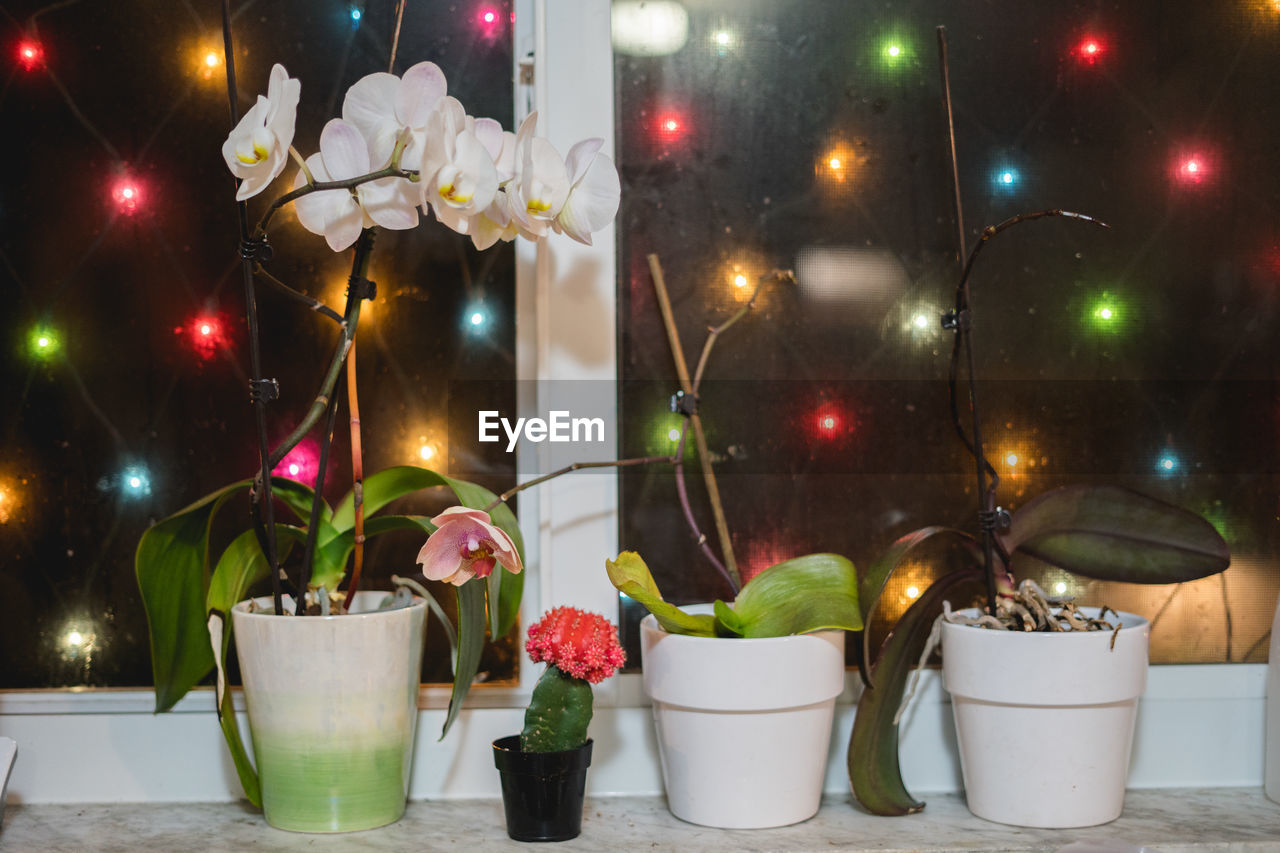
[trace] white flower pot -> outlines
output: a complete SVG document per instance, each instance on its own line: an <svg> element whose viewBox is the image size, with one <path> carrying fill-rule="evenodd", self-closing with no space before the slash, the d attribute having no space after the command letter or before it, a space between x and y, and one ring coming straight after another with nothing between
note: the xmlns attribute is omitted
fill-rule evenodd
<svg viewBox="0 0 1280 853"><path fill-rule="evenodd" d="M1266 720L1264 748L1264 790L1267 797L1275 802L1280 803L1280 603L1273 618L1269 653L1265 706Z"/></svg>
<svg viewBox="0 0 1280 853"><path fill-rule="evenodd" d="M667 634L650 614L641 621L641 644L644 687L651 700L669 810L678 818L695 824L723 828L762 828L793 824L810 818L818 811L829 749L835 700L842 690L844 678L844 632L838 631L768 639L721 639Z"/></svg>
<svg viewBox="0 0 1280 853"><path fill-rule="evenodd" d="M403 815L408 790L426 612L425 602L418 598L411 607L373 612L387 592L358 592L350 615L323 617L275 616L270 597L255 600L259 612L249 613L247 601L236 604L231 613L266 821L277 828L308 832L340 832L367 829L394 822Z"/></svg>
<svg viewBox="0 0 1280 853"><path fill-rule="evenodd" d="M942 622L943 680L951 694L968 807L976 816L992 821L1026 827L1069 828L1108 823L1122 813L1138 699L1145 690L1148 662L1149 623L1140 616L1122 612L1120 633L1106 632L1029 633L993 630ZM1096 614L1096 608L1080 608L1084 613Z"/></svg>

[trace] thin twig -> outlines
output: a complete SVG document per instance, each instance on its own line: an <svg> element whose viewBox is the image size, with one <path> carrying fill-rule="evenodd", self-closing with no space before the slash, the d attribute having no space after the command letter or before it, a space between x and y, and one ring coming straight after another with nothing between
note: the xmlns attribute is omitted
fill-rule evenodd
<svg viewBox="0 0 1280 853"><path fill-rule="evenodd" d="M290 298L305 305L313 311L323 315L339 323L343 322L342 316L331 308L306 294L287 285L271 274L260 264L255 264L254 272L269 284Z"/></svg>
<svg viewBox="0 0 1280 853"><path fill-rule="evenodd" d="M499 505L505 503L513 496L527 489L568 473L582 469L627 467L661 462L674 463L675 458L671 456L652 456L647 457L618 460L590 462L577 462L555 471L520 484L500 494L484 508L484 512L490 512Z"/></svg>
<svg viewBox="0 0 1280 853"><path fill-rule="evenodd" d="M692 511L685 482L683 461L686 444L688 424L687 420L682 422L680 435L674 463L675 480L678 498L687 524L691 531L698 546L711 564L725 579L735 594L739 588L729 574L725 566L717 557L710 547L707 537L701 530Z"/></svg>
<svg viewBox="0 0 1280 853"><path fill-rule="evenodd" d="M723 558L724 567L735 593L741 586L741 577L738 571L731 540L700 417L695 410L689 417L692 423L701 471L705 482ZM684 356L659 260L657 254L649 254L647 258L678 376L683 392L693 398L694 388Z"/></svg>
<svg viewBox="0 0 1280 853"><path fill-rule="evenodd" d="M765 283L773 281L796 283L794 271L789 270L775 270L759 277L756 286L747 302L733 315L721 325L710 328L696 367L692 382L692 394L697 394L712 349L718 337L726 331L755 307L756 301Z"/></svg>

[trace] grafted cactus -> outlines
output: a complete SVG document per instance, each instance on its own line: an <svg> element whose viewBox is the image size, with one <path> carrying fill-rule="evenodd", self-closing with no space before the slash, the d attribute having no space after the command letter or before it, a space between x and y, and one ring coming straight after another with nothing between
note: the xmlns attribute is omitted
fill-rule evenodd
<svg viewBox="0 0 1280 853"><path fill-rule="evenodd" d="M592 685L605 679L625 663L625 655L618 641L616 627L599 615L568 607L560 607L550 611L530 627L526 650L535 662L547 661L548 667L534 688L521 737L521 751L526 752L549 752L575 748L585 743L592 714Z"/></svg>

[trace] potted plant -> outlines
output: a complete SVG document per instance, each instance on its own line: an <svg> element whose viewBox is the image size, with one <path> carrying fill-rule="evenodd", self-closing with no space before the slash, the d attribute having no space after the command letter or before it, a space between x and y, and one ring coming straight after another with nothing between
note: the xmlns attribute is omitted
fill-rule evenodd
<svg viewBox="0 0 1280 853"><path fill-rule="evenodd" d="M875 658L865 631L859 648L864 684L848 749L848 772L854 795L873 814L907 815L925 807L905 789L898 765L898 720L912 665L924 661L940 630L945 687L951 692L968 806L978 817L1015 825L1061 828L1094 825L1116 819L1122 810L1138 698L1145 689L1149 624L1142 617L1105 608L1076 608L1073 601L1046 596L1030 580L1014 587L1012 571L1034 564L1054 566L1089 578L1140 583L1177 583L1219 573L1229 567L1228 547L1209 521L1179 507L1115 486L1070 485L1041 494L1010 514L994 504L999 477L985 458L970 357L971 436L960 425L956 395L957 364L961 347L971 348L967 281L978 252L995 235L1021 222L1046 216L1087 217L1055 210L1016 217L987 229L969 257L956 292L956 309L943 323L958 332L952 356L952 409L956 430L975 457L978 480L980 535L937 525L905 534L871 565L861 582L861 604L867 624L886 583L896 568L928 547L942 546L958 565L923 591L898 621ZM985 586L985 607L951 613L945 600ZM1063 746L1050 762L1036 758L1047 736Z"/></svg>
<svg viewBox="0 0 1280 853"><path fill-rule="evenodd" d="M785 561L759 573L740 589L732 603L718 600L712 604L680 609L663 599L643 559L632 551L606 563L609 577L619 591L640 602L651 613L640 623L644 689L651 698L660 759L669 810L683 821L723 828L762 828L792 824L811 818L819 809L836 700L844 685L844 631L862 628L854 564L837 554L813 554Z"/></svg>
<svg viewBox="0 0 1280 853"><path fill-rule="evenodd" d="M454 721L477 670L487 627L493 638L506 634L517 618L521 593L522 539L505 495L427 469L403 465L365 476L362 460L354 344L362 303L376 292L367 274L375 230L416 228L420 210L484 248L519 235L537 241L556 231L583 242L613 219L619 193L617 173L596 139L574 145L566 159L536 133L536 113L513 135L491 119L470 117L458 100L447 96L444 73L431 62L416 63L401 75L377 72L358 80L345 95L341 117L327 122L319 138L319 152L304 159L292 145L301 84L276 64L266 92L242 118L237 118L231 31L227 25L226 64L234 127L221 150L237 182L251 365L250 397L256 413L260 468L255 475L221 488L155 524L142 535L136 552L136 572L149 623L157 711L166 711L216 668L218 718L246 794L274 825L311 832L369 828L395 820L404 812L426 609L442 618L454 649L454 685L442 738ZM267 405L278 395L274 380L264 379L259 356L255 276L336 323L338 338L311 408L283 442L270 448L265 427ZM269 275L268 228L275 213L292 202L299 222L340 253L355 245L345 308L340 314ZM428 538L419 556L424 578L457 586L457 631L422 584L419 595L359 592L366 538L398 530ZM324 499L324 476L338 409L337 383L345 368L351 433L353 489L334 508ZM242 744L223 664L235 629L258 771ZM272 474L286 453L319 426L321 458L313 487ZM401 496L429 488L446 488L458 504L433 518L376 513ZM214 521L232 496L249 492L253 525L223 544ZM299 165L293 188L274 199L251 230L245 203L272 185L291 159ZM269 579L272 595L245 602L251 586ZM293 524L276 520L277 503L296 517Z"/></svg>
<svg viewBox="0 0 1280 853"><path fill-rule="evenodd" d="M587 768L591 762L592 742L588 737L593 701L592 685L603 681L625 663L625 655L618 641L616 627L601 616L570 607L557 607L529 627L526 650L534 662L547 662L547 666L534 688L521 733L493 741L494 761L500 775L508 835L517 841L563 841L580 835Z"/></svg>

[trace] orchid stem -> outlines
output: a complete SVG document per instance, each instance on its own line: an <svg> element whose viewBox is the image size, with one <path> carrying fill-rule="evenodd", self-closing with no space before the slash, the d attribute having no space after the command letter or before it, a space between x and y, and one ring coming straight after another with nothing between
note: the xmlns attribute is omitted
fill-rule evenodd
<svg viewBox="0 0 1280 853"><path fill-rule="evenodd" d="M695 410L688 418L692 423L701 471L705 482L723 558L724 568L735 594L741 586L741 577L738 571L731 540L700 416ZM657 255L650 253L647 257L669 344L683 392L696 400L696 394L684 356L669 297L666 288L662 269Z"/></svg>
<svg viewBox="0 0 1280 853"><path fill-rule="evenodd" d="M597 468L616 468L663 462L674 463L676 458L670 456L653 456L593 462L577 462L555 471L520 484L500 494L483 509L489 513L499 505L505 503L513 496L527 489L563 475L579 470Z"/></svg>
<svg viewBox="0 0 1280 853"><path fill-rule="evenodd" d="M338 313L328 306L297 290L287 285L272 275L259 263L255 265L254 272L269 284L291 299L305 305L313 311L329 318L340 324L343 322L343 317Z"/></svg>
<svg viewBox="0 0 1280 853"><path fill-rule="evenodd" d="M343 610L349 611L357 592L362 573L365 537L364 532L363 471L360 415L358 401L356 360L357 346L353 335L352 346L347 357L347 384L353 484L352 488L354 517L353 538L353 566Z"/></svg>
<svg viewBox="0 0 1280 853"><path fill-rule="evenodd" d="M261 239L266 233L267 228L275 213L286 204L311 193L332 190L351 189L368 182L390 177L398 177L414 180L418 177L418 171L388 167L349 179L318 182L312 181L275 199L265 212L254 230L254 239Z"/></svg>

